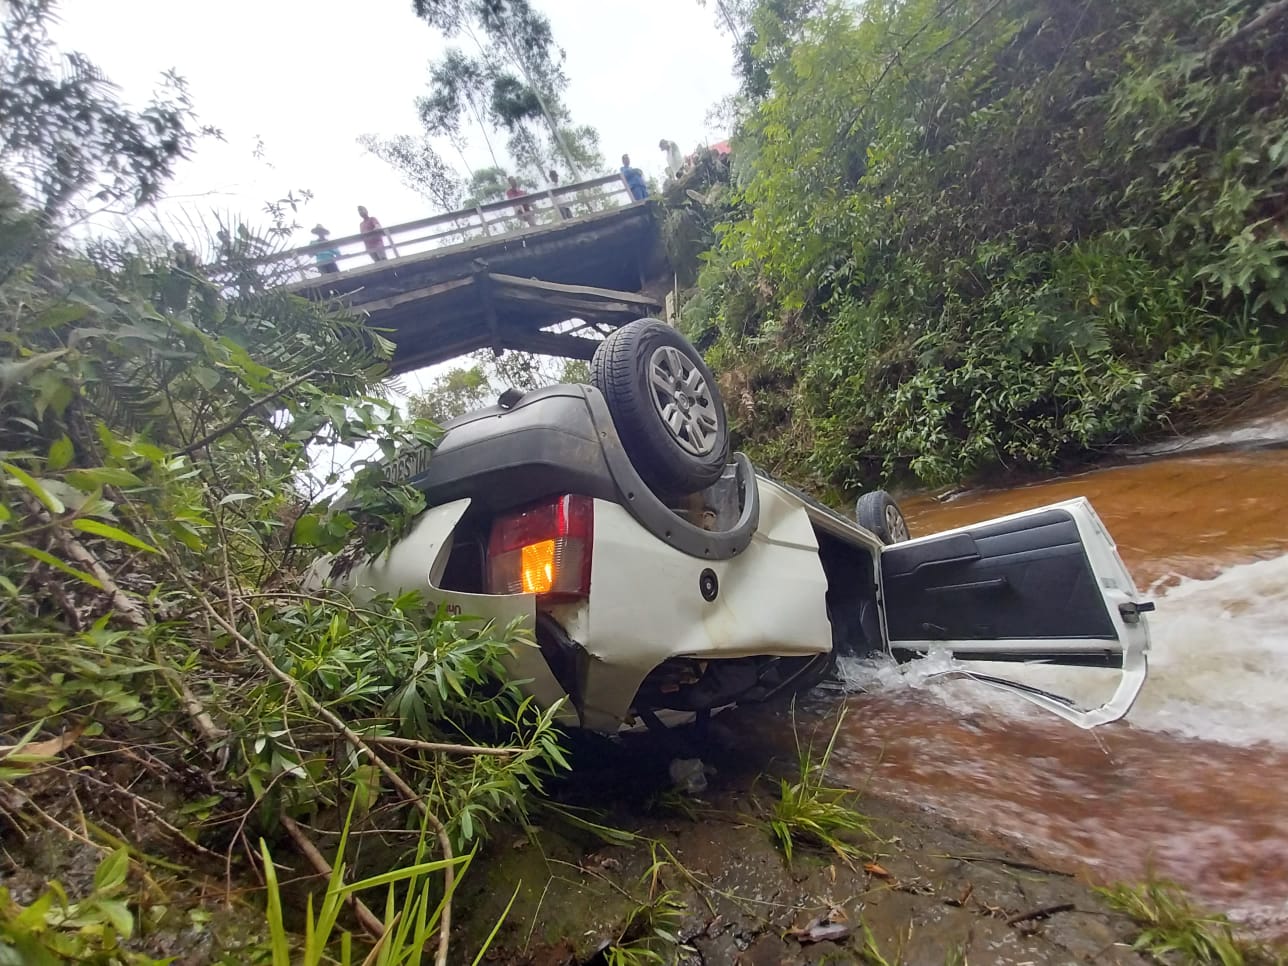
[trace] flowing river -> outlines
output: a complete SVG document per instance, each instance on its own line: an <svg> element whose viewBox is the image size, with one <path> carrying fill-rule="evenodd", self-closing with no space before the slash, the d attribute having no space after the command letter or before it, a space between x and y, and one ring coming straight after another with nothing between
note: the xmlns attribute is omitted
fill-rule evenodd
<svg viewBox="0 0 1288 966"><path fill-rule="evenodd" d="M936 812L987 837L1022 846L1047 863L1108 883L1153 874L1179 882L1199 903L1228 912L1267 938L1288 938L1288 448L1196 453L1119 466L1007 490L979 491L945 502L919 497L903 505L915 536L1083 495L1092 500L1147 599L1153 599L1151 675L1129 719L1088 733L983 684L961 680L926 682L934 657L907 665L853 664L842 669L853 690L832 767L836 778ZM1100 703L1113 685L1105 671L991 665L991 669L1073 697L1085 705ZM1242 438L1233 432L1210 443L1239 444ZM1288 419L1269 428L1288 431Z"/></svg>

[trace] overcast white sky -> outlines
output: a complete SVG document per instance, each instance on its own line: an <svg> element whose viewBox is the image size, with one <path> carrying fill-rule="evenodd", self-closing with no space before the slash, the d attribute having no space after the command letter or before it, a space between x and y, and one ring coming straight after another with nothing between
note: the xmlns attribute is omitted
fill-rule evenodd
<svg viewBox="0 0 1288 966"><path fill-rule="evenodd" d="M171 185L168 214L228 213L265 225L264 201L301 188L313 191L314 200L299 216L295 244L312 242L307 230L320 221L338 236L357 232L356 205L365 204L386 226L429 215L432 205L402 185L396 172L355 144L358 134L417 133L413 99L426 89L427 63L445 47L436 33L414 17L410 0L229 0L213 5L164 0L61 0L53 36L63 50L80 50L100 65L130 101L142 101L154 89L162 72L172 67L187 79L201 120L222 129L227 143L205 142ZM568 105L576 121L598 127L605 159L613 168L624 151L650 175L663 173L658 138L675 139L683 149L723 139L728 132L707 129L706 112L734 88L729 40L716 29L713 10L693 0L536 0L536 6L550 17L557 42L567 51ZM265 160L252 157L258 137L264 142ZM487 164L480 142L478 165Z"/></svg>

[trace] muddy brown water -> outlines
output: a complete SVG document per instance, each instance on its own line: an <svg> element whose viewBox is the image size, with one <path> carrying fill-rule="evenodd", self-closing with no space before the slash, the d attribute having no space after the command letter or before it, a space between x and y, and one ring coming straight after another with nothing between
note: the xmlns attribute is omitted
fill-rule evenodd
<svg viewBox="0 0 1288 966"><path fill-rule="evenodd" d="M1225 910L1266 938L1288 939L1288 449L1191 455L1111 468L1018 488L971 493L945 503L923 496L904 503L915 536L1079 496L1088 496L1107 525L1142 591L1159 603L1152 621L1151 677L1128 720L1088 733L976 682L927 683L917 665L867 665L846 669L850 683L866 692L850 695L833 765L834 775L853 785L941 814L978 834L1023 847L1053 865L1103 883L1139 879L1150 872L1177 881L1208 907ZM1046 668L1022 671L1030 681L1090 703L1112 687L1104 672ZM810 713L826 719L835 701L816 697Z"/></svg>

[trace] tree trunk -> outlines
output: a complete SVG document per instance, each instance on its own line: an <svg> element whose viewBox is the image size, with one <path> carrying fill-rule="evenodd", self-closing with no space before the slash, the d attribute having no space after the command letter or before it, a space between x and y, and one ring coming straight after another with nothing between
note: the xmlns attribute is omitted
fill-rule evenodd
<svg viewBox="0 0 1288 966"><path fill-rule="evenodd" d="M564 156L573 181L581 181L581 175L571 152L567 146L543 94L531 75L525 63L514 46L508 31L501 30L504 48L523 75L525 80L537 99L554 142Z"/></svg>
<svg viewBox="0 0 1288 966"><path fill-rule="evenodd" d="M493 162L493 166L499 169L504 170L496 155L491 141L487 133L487 126L481 113L474 101L473 97L467 94L466 99L470 106L471 113L473 114L482 134L486 146Z"/></svg>

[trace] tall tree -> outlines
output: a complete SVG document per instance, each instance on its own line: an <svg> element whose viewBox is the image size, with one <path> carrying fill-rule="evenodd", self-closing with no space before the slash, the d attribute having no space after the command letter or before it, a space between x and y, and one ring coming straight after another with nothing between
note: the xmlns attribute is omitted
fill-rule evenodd
<svg viewBox="0 0 1288 966"><path fill-rule="evenodd" d="M497 167L484 167L473 172L466 189L466 196L462 201L462 206L478 205L501 200L505 195L508 177L504 169Z"/></svg>
<svg viewBox="0 0 1288 966"><path fill-rule="evenodd" d="M569 82L562 68L565 53L555 43L549 20L531 7L529 0L412 0L415 14L447 38L464 38L477 54L453 45L429 67L429 90L415 101L422 130L420 137L404 135L391 138L364 135L359 142L401 172L404 182L443 208L463 179L452 178L436 147L446 140L458 153L468 181L482 174L480 185L486 188L491 176L487 171L514 172L533 185L543 182L549 169L559 169L567 179L575 180L604 164L595 128L575 123L562 98ZM467 142L473 134L480 135L492 161L491 169L475 172L466 155ZM465 196L478 199L483 195L469 185ZM504 138L504 152L498 148L498 138Z"/></svg>
<svg viewBox="0 0 1288 966"><path fill-rule="evenodd" d="M428 387L408 399L408 413L413 417L440 423L493 403L504 388L511 387L526 392L554 383L589 382L590 374L588 364L581 360L571 360L520 352L509 351L498 355L488 350L471 353L472 365L457 366L436 377Z"/></svg>
<svg viewBox="0 0 1288 966"><path fill-rule="evenodd" d="M454 170L445 163L428 136L399 135L383 138L365 133L358 138L359 144L396 169L405 184L446 211L454 210L460 203L462 188L461 180Z"/></svg>
<svg viewBox="0 0 1288 966"><path fill-rule="evenodd" d="M422 123L427 133L445 137L457 144L462 139L461 122L463 112L467 110L482 135L494 166L502 167L489 136L488 105L491 84L484 65L456 48L449 48L443 59L430 65L430 93L416 100L417 109Z"/></svg>
<svg viewBox="0 0 1288 966"><path fill-rule="evenodd" d="M455 367L436 377L429 387L414 395L408 400L408 412L414 418L425 419L439 424L470 411L480 409L495 400L496 392L491 385L482 365L477 363L467 368Z"/></svg>
<svg viewBox="0 0 1288 966"><path fill-rule="evenodd" d="M792 49L802 38L807 24L826 7L826 0L713 0L717 15L717 22L730 36L734 46L735 70L740 82L739 98L744 106L752 105L764 99L770 92L771 73L774 67L788 57ZM707 0L698 0L699 4L705 6Z"/></svg>
<svg viewBox="0 0 1288 966"><path fill-rule="evenodd" d="M601 163L596 138L586 136L586 129L574 126L562 98L568 82L563 70L564 52L555 44L549 20L524 0L413 0L414 11L422 20L448 37L467 36L479 51L473 59L454 49L430 70L435 87L426 101L435 107L434 119L458 121L468 110L485 135L489 125L509 134L508 147L521 167L542 173L552 163L577 179L584 167ZM483 92L487 92L486 111L481 110ZM428 129L432 121L422 113Z"/></svg>

